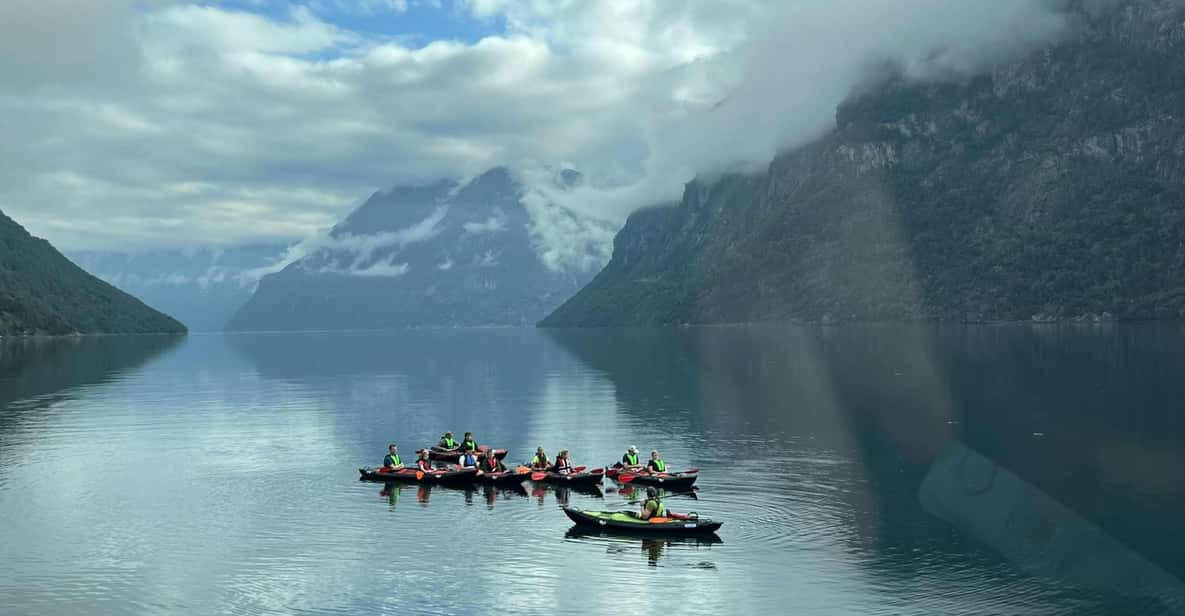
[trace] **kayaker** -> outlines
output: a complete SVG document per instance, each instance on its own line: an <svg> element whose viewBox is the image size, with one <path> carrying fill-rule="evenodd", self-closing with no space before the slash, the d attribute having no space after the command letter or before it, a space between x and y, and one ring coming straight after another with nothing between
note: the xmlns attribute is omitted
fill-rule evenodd
<svg viewBox="0 0 1185 616"><path fill-rule="evenodd" d="M386 470L398 470L404 468L404 466L397 452L397 446L394 444L389 444L388 453L383 460L383 465Z"/></svg>
<svg viewBox="0 0 1185 616"><path fill-rule="evenodd" d="M442 448L451 450L457 448L459 444L453 437L453 432L446 432L442 437L438 445Z"/></svg>
<svg viewBox="0 0 1185 616"><path fill-rule="evenodd" d="M463 439L460 445L461 451L478 451L478 446L473 437L472 432L465 432Z"/></svg>
<svg viewBox="0 0 1185 616"><path fill-rule="evenodd" d="M619 468L624 468L628 470L639 470L643 467L639 460L638 449L636 445L631 445L623 456L621 461L618 465Z"/></svg>
<svg viewBox="0 0 1185 616"><path fill-rule="evenodd" d="M652 487L647 487L647 498L642 504L637 517L645 520L654 517L665 517L667 512L664 504L659 497L658 489Z"/></svg>
<svg viewBox="0 0 1185 616"><path fill-rule="evenodd" d="M417 462L417 469L423 471L429 471L433 470L431 464L428 450L424 449L419 452L419 458Z"/></svg>
<svg viewBox="0 0 1185 616"><path fill-rule="evenodd" d="M503 472L507 470L504 464L499 460L497 458L493 450L487 450L484 457L481 461L478 466L479 471L484 472Z"/></svg>
<svg viewBox="0 0 1185 616"><path fill-rule="evenodd" d="M552 463L541 446L538 446L530 465L532 469L537 469L546 470Z"/></svg>
<svg viewBox="0 0 1185 616"><path fill-rule="evenodd" d="M478 458L475 451L466 451L459 457L458 463L461 468L475 468L478 464Z"/></svg>
<svg viewBox="0 0 1185 616"><path fill-rule="evenodd" d="M661 473L666 472L666 467L665 463L661 458L659 453L657 450L653 450L647 465L647 469L653 472Z"/></svg>
<svg viewBox="0 0 1185 616"><path fill-rule="evenodd" d="M572 466L569 459L569 453L567 449L563 449L559 451L552 467L553 472L564 475L572 473Z"/></svg>

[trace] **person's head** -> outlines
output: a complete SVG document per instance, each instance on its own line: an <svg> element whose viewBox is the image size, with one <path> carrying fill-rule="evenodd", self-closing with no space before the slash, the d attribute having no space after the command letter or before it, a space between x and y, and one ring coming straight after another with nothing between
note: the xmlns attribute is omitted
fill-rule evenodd
<svg viewBox="0 0 1185 616"><path fill-rule="evenodd" d="M473 440L473 436L471 432L465 432L464 435L463 440L469 441L468 440Z"/></svg>
<svg viewBox="0 0 1185 616"><path fill-rule="evenodd" d="M635 455L638 453L638 449L636 445L632 445L628 448L628 452Z"/></svg>
<svg viewBox="0 0 1185 616"><path fill-rule="evenodd" d="M444 435L445 438L451 438L453 437L453 433L450 431L451 432L446 432Z"/></svg>
<svg viewBox="0 0 1185 616"><path fill-rule="evenodd" d="M426 450L420 450L419 453L419 458L425 460L429 459L429 452Z"/></svg>
<svg viewBox="0 0 1185 616"><path fill-rule="evenodd" d="M657 498L658 494L658 490L654 487L648 487L646 491L647 497L652 499Z"/></svg>
<svg viewBox="0 0 1185 616"><path fill-rule="evenodd" d="M566 449L561 449L557 454L558 457L568 458L568 450Z"/></svg>
<svg viewBox="0 0 1185 616"><path fill-rule="evenodd" d="M495 452L491 449L489 449L485 451L485 457L488 459L494 459L495 457Z"/></svg>
<svg viewBox="0 0 1185 616"><path fill-rule="evenodd" d="M651 454L651 459L658 459L659 457L659 452L656 450L652 450L650 456Z"/></svg>
<svg viewBox="0 0 1185 616"><path fill-rule="evenodd" d="M388 445L389 453L393 454L397 452L397 446L393 443Z"/></svg>
<svg viewBox="0 0 1185 616"><path fill-rule="evenodd" d="M538 448L537 446L536 454L539 455L544 455L545 453L544 449L540 445Z"/></svg>

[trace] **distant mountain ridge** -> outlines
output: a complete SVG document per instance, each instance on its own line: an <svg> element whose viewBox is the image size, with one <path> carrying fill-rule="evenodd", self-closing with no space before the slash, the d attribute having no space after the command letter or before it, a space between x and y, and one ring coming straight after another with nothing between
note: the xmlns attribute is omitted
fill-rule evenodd
<svg viewBox="0 0 1185 616"><path fill-rule="evenodd" d="M779 155L763 173L690 183L680 203L636 212L617 236L612 260L593 281L541 323L546 326L594 326L796 320L813 321L938 319L952 321L1183 318L1185 314L1185 33L1185 4L1171 0L1131 0L1106 3L1067 2L1077 34L963 82L919 84L896 78L852 98L837 109L835 130L813 143Z"/></svg>
<svg viewBox="0 0 1185 616"><path fill-rule="evenodd" d="M319 330L374 329L425 326L531 325L578 289L592 275L551 270L538 258L531 233L531 217L522 203L523 189L508 170L499 166L465 183L441 181L424 185L399 187L374 194L322 239L307 246L307 253L280 271L262 278L255 292L227 324L229 330Z"/></svg>
<svg viewBox="0 0 1185 616"><path fill-rule="evenodd" d="M222 331L237 309L250 298L260 275L284 255L287 244L258 244L223 248L177 249L129 253L110 251L84 251L68 252L67 256L80 266L105 281L139 298L148 305L172 315L194 332Z"/></svg>
<svg viewBox="0 0 1185 616"><path fill-rule="evenodd" d="M139 333L184 333L187 329L180 322L145 305L141 301L89 274L66 258L45 240L34 237L12 219L0 212L0 336L25 335L108 334Z"/></svg>

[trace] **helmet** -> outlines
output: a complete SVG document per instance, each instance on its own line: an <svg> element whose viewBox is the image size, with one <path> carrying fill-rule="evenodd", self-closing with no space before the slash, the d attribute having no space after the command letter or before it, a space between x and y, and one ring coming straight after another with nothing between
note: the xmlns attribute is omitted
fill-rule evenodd
<svg viewBox="0 0 1185 616"><path fill-rule="evenodd" d="M631 445L627 450L634 453L638 453L638 449L636 445Z"/></svg>
<svg viewBox="0 0 1185 616"><path fill-rule="evenodd" d="M657 497L658 493L658 490L654 487L648 487L646 492L648 497L652 498Z"/></svg>

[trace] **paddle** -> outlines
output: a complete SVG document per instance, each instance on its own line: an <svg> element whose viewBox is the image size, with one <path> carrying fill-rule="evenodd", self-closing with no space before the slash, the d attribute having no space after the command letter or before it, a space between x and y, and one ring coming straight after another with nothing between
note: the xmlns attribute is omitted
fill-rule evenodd
<svg viewBox="0 0 1185 616"><path fill-rule="evenodd" d="M530 477L532 481L540 481L546 478L547 474L546 472L533 472Z"/></svg>
<svg viewBox="0 0 1185 616"><path fill-rule="evenodd" d="M667 523L671 521L671 518L667 517L652 517L648 519L648 523L654 524Z"/></svg>
<svg viewBox="0 0 1185 616"><path fill-rule="evenodd" d="M417 482L418 481L422 480L425 474L423 470L417 470L415 475L416 475Z"/></svg>

